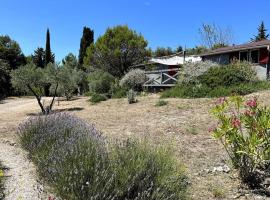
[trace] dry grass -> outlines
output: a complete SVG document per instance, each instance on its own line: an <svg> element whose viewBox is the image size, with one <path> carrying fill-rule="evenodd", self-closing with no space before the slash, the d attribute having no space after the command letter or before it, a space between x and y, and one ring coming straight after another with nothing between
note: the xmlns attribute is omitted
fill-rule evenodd
<svg viewBox="0 0 270 200"><path fill-rule="evenodd" d="M208 128L215 123L209 113L209 109L213 106L214 99L168 99L168 105L159 107L155 106L159 98L157 94L143 97L139 97L139 102L135 104L128 104L126 99L113 99L94 105L90 104L85 97L79 98L72 101L61 101L59 107L56 102L55 109L59 111L68 111L90 122L94 123L96 127L102 131L106 137L120 139L132 136L138 137L147 138L157 144L162 143L169 145L173 148L178 159L185 164L187 173L190 178L191 186L190 192L192 199L216 199L215 194L208 188L214 185L218 185L226 192L225 196L229 199L237 195L237 191L239 184L236 172L232 170L229 174L222 173L213 175L205 173L204 170L225 163L230 164L226 154L219 142L215 141L208 132ZM0 104L0 131L1 137L10 140L16 139L15 132L19 122L23 120L28 115L35 113L39 110L35 100L30 98L15 98L8 99L2 104ZM267 105L270 105L270 95L268 91L258 93L259 99Z"/></svg>

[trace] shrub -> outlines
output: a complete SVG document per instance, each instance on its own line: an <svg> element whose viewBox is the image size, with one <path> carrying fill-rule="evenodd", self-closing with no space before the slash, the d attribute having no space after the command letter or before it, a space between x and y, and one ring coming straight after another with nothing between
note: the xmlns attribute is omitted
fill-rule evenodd
<svg viewBox="0 0 270 200"><path fill-rule="evenodd" d="M214 115L218 120L218 125L214 128L211 131L216 139L220 140L232 161L234 166L239 169L241 178L242 178L243 182L247 183L254 188L261 188L265 190L270 194L270 192L263 183L266 178L270 178L270 143L269 139L270 135L269 129L270 119L270 109L259 105L256 98L252 98L246 101L242 98L238 96L235 96L228 99L224 98L219 99L212 111Z"/></svg>
<svg viewBox="0 0 270 200"><path fill-rule="evenodd" d="M112 98L119 98L126 97L126 96L128 89L125 87L119 85L119 80L117 79L115 79L115 82L111 85L110 94Z"/></svg>
<svg viewBox="0 0 270 200"><path fill-rule="evenodd" d="M92 104L98 103L102 101L106 101L107 99L107 97L101 94L97 94L96 93L92 94L92 95L90 99L90 102L94 103Z"/></svg>
<svg viewBox="0 0 270 200"><path fill-rule="evenodd" d="M4 186L4 173L2 164L0 162L0 200L4 200L5 199Z"/></svg>
<svg viewBox="0 0 270 200"><path fill-rule="evenodd" d="M161 94L161 98L192 98L213 97L218 97L236 95L245 95L262 90L269 89L270 87L270 82L268 81L259 81L252 83L248 83L230 86L228 87L220 86L214 87L216 88L211 88L204 85L178 85L172 88L165 91Z"/></svg>
<svg viewBox="0 0 270 200"><path fill-rule="evenodd" d="M104 94L108 94L111 88L112 83L113 83L115 78L110 74L101 70L97 70L89 74L87 81L88 79L89 87L89 91L93 93Z"/></svg>
<svg viewBox="0 0 270 200"><path fill-rule="evenodd" d="M129 140L118 143L107 144L96 129L91 125L87 124L83 121L71 115L59 113L42 117L32 118L20 125L19 132L20 140L23 147L29 151L29 156L37 165L39 174L53 190L56 195L62 199L77 200L83 200L94 199L92 200L106 199L110 200L117 199L121 200L124 199L130 200L137 199L144 200L169 199L173 200L186 199L187 182L181 165L175 160L170 151L160 147L152 147L148 142L141 142L134 140Z"/></svg>
<svg viewBox="0 0 270 200"><path fill-rule="evenodd" d="M131 104L138 102L137 101L136 96L136 92L134 90L130 89L127 94L128 103Z"/></svg>
<svg viewBox="0 0 270 200"><path fill-rule="evenodd" d="M209 61L204 61L206 62L197 62L193 63L189 62L185 63L182 69L181 75L179 78L179 83L182 84L198 84L199 80L198 81L198 77L205 73L205 72L211 68L218 68L221 66L217 64Z"/></svg>
<svg viewBox="0 0 270 200"><path fill-rule="evenodd" d="M245 62L244 63L236 62L230 65L217 68L211 68L205 72L205 73L198 77L200 83L205 85L211 88L214 88L219 86L223 86L225 87L234 85L238 85L243 83L247 83L257 81L256 74L256 70L252 69L251 65Z"/></svg>
<svg viewBox="0 0 270 200"><path fill-rule="evenodd" d="M136 91L141 91L143 86L143 85L147 80L148 79L143 70L138 69L134 69L130 71L121 79L120 84L120 86L125 87L129 89L132 89Z"/></svg>
<svg viewBox="0 0 270 200"><path fill-rule="evenodd" d="M160 100L154 105L158 107L167 105L168 103L169 102L164 100Z"/></svg>

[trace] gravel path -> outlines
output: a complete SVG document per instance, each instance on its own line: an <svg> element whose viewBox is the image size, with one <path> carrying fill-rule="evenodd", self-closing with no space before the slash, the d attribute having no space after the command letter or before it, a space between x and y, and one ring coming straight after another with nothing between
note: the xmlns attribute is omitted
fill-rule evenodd
<svg viewBox="0 0 270 200"><path fill-rule="evenodd" d="M26 157L26 153L21 149L14 143L6 141L0 141L0 159L4 166L8 168L5 175L7 176L5 183L5 188L6 200L36 200L45 199L41 197L42 191L42 186L37 182L35 172L35 168L33 164L29 161L28 161Z"/></svg>

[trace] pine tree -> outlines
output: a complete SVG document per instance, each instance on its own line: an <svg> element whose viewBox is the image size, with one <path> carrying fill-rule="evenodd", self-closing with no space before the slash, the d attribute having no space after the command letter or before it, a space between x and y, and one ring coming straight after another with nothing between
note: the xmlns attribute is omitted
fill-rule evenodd
<svg viewBox="0 0 270 200"><path fill-rule="evenodd" d="M54 63L54 55L51 50L50 43L50 33L48 28L47 30L46 38L46 42L45 57L45 67L48 63L52 62L50 63Z"/></svg>
<svg viewBox="0 0 270 200"><path fill-rule="evenodd" d="M83 30L83 34L80 42L79 59L79 65L82 65L83 64L83 60L86 54L86 51L89 46L94 42L94 31L87 27L84 27Z"/></svg>
<svg viewBox="0 0 270 200"><path fill-rule="evenodd" d="M269 38L269 34L267 34L267 28L266 30L263 20L262 23L259 25L258 30L258 35L253 39L251 40L255 42L265 40Z"/></svg>
<svg viewBox="0 0 270 200"><path fill-rule="evenodd" d="M34 55L32 56L34 64L38 67L43 68L45 67L45 53L43 48L39 47L34 51Z"/></svg>

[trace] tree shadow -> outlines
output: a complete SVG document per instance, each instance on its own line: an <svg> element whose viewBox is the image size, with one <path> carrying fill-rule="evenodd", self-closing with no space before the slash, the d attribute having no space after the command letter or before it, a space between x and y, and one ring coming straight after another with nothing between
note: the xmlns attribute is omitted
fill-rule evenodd
<svg viewBox="0 0 270 200"><path fill-rule="evenodd" d="M84 110L84 108L82 107L72 107L74 108L59 109L52 110L50 114L58 113L63 112L71 112ZM41 113L28 113L27 116L40 116L44 114Z"/></svg>

